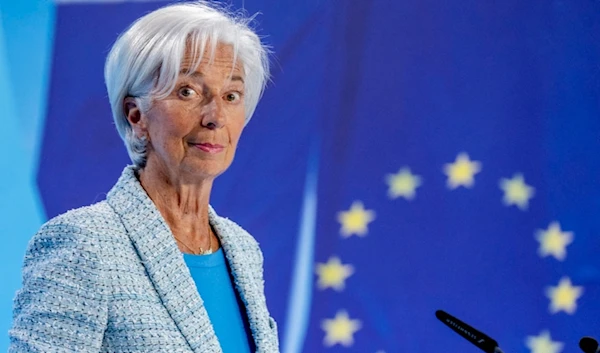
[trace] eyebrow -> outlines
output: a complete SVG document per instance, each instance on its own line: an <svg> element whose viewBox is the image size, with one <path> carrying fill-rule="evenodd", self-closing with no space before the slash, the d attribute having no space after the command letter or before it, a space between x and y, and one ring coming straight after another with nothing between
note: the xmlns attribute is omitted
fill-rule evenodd
<svg viewBox="0 0 600 353"><path fill-rule="evenodd" d="M203 78L203 74L200 72L196 71L191 73L186 69L181 69L183 70L180 70L179 74L182 75L190 76L196 79L201 78ZM243 78L239 75L232 75L231 77L231 81L239 81L244 84L245 84L245 82Z"/></svg>
<svg viewBox="0 0 600 353"><path fill-rule="evenodd" d="M243 78L241 76L237 75L232 75L231 80L232 81L242 81L240 82L245 83Z"/></svg>

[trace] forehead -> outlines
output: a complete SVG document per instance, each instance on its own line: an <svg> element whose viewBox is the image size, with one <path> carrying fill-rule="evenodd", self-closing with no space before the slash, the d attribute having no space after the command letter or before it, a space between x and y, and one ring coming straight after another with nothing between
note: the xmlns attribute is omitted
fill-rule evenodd
<svg viewBox="0 0 600 353"><path fill-rule="evenodd" d="M190 72L198 72L206 74L211 71L215 71L229 76L234 75L239 76L243 76L244 72L242 64L238 58L234 61L235 53L232 45L220 43L213 49L209 42L202 52L200 47L195 48L188 42L186 47L186 51L181 64L181 71Z"/></svg>

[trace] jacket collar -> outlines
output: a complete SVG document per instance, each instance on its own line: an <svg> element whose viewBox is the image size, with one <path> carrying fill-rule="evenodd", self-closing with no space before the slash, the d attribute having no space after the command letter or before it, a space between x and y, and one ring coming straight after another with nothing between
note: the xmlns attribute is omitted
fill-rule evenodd
<svg viewBox="0 0 600 353"><path fill-rule="evenodd" d="M137 179L134 166L127 166L116 184L107 195L107 201L120 217L137 252L157 292L170 315L194 352L222 352L205 307L181 253L176 244L171 231L162 216ZM257 352L261 352L262 341L256 339L256 332L268 332L268 318L263 318L257 310L261 297L250 269L238 252L246 250L235 245L239 236L225 224L226 220L219 217L213 209L209 206L209 221L220 240L227 259L238 291L243 302L246 306L250 326L253 332Z"/></svg>

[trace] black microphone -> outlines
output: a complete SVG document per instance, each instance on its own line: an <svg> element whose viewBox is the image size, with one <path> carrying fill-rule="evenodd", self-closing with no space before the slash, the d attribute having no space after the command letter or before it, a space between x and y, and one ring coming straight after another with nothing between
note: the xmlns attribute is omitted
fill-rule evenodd
<svg viewBox="0 0 600 353"><path fill-rule="evenodd" d="M590 337L582 337L579 343L579 346L583 352L588 353L596 353L600 352L599 343L594 338Z"/></svg>
<svg viewBox="0 0 600 353"><path fill-rule="evenodd" d="M469 341L482 350L487 353L504 353L498 346L498 343L493 339L485 334L477 330L447 313L441 310L437 310L435 314L437 318L457 333Z"/></svg>

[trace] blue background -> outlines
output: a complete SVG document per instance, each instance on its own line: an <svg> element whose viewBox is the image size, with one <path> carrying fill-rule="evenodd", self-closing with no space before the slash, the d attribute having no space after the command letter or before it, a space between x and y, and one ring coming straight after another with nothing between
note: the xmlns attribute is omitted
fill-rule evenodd
<svg viewBox="0 0 600 353"><path fill-rule="evenodd" d="M483 2L474 0L328 1L254 0L233 2L235 8L244 6L250 14L261 11L259 31L274 49L273 80L244 134L233 167L216 181L211 202L218 212L239 222L259 240L265 254L265 278L269 306L278 323L283 352L431 352L443 347L450 352L478 351L438 323L432 313L442 308L494 336L506 352L530 352L524 340L548 329L553 339L565 343L564 352L576 351L579 337L600 334L600 217L600 2L588 0ZM101 200L129 159L113 125L102 76L105 57L117 35L134 19L166 2L121 2L60 4L30 0L18 2L4 0L0 2L0 186L2 278L0 296L0 331L9 331L13 294L20 284L20 267L26 243L43 221L67 210ZM324 347L321 322L343 308L362 323L352 347ZM564 261L538 256L534 233L554 221L575 234ZM357 199L378 214L366 237L341 238L336 213L347 209ZM356 269L342 293L315 287L314 263L325 263L334 254ZM565 276L584 289L575 314L550 313L544 290ZM447 189L443 167L463 151L483 165L473 188ZM385 176L407 165L424 180L413 201L388 199ZM527 211L503 205L499 181L519 172L536 191ZM0 350L8 346L7 335L1 335Z"/></svg>

